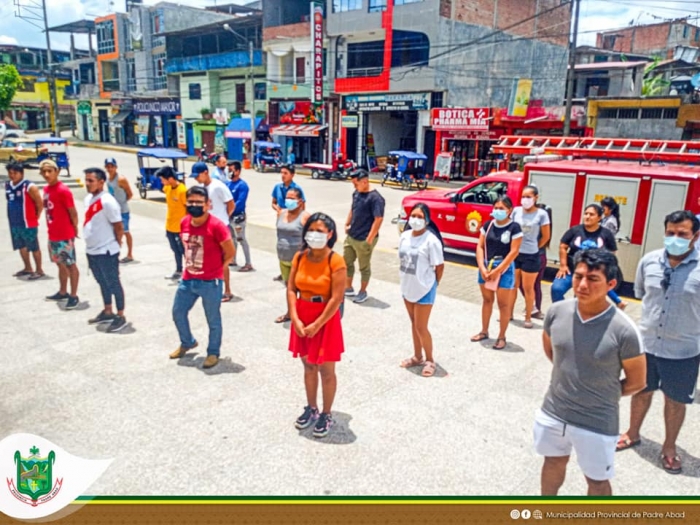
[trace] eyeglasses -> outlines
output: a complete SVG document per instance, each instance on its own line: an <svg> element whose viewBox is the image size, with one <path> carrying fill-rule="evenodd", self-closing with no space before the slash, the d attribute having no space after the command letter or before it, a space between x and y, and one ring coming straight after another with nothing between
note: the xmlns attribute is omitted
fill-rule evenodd
<svg viewBox="0 0 700 525"><path fill-rule="evenodd" d="M671 282L671 277L673 274L673 270L674 269L666 267L668 268L664 268L664 277L661 281L661 285L664 291L667 291L670 286Z"/></svg>

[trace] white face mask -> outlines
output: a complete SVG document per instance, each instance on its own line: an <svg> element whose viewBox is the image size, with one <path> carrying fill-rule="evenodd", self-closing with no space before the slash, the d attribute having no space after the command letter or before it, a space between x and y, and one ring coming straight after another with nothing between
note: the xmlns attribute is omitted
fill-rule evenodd
<svg viewBox="0 0 700 525"><path fill-rule="evenodd" d="M426 220L424 219L419 218L415 217L411 217L409 220L409 224L413 230L418 231L425 229L426 225Z"/></svg>
<svg viewBox="0 0 700 525"><path fill-rule="evenodd" d="M313 249L321 249L327 246L328 241L328 237L326 233L309 231L305 236L305 240L309 247Z"/></svg>
<svg viewBox="0 0 700 525"><path fill-rule="evenodd" d="M525 209L529 209L533 207L535 203L535 202L534 198L528 197L522 197L521 200L521 204Z"/></svg>

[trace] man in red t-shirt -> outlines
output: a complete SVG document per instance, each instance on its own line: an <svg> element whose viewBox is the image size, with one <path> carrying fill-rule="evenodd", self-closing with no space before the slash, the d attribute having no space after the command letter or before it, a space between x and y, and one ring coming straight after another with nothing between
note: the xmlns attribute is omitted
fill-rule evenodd
<svg viewBox="0 0 700 525"><path fill-rule="evenodd" d="M78 215L75 207L72 193L66 185L59 181L59 170L54 160L43 160L40 165L40 172L47 184L44 189L43 201L47 222L49 242L49 253L52 261L58 265L60 287L59 292L45 298L54 301L62 301L66 300L65 309L69 310L74 309L79 305L79 299L77 293L79 278L79 270L77 265L75 247L75 239L78 233ZM70 278L70 295L67 291L67 286Z"/></svg>
<svg viewBox="0 0 700 525"><path fill-rule="evenodd" d="M171 360L181 358L190 350L199 345L191 333L188 315L198 298L201 298L209 330L209 342L203 368L210 368L218 364L223 331L220 308L224 270L234 258L235 250L228 226L210 214L211 204L207 188L202 186L196 186L189 189L186 194L188 215L181 221L181 237L185 250L185 269L177 290L173 306L173 318L180 337L180 347L170 355Z"/></svg>

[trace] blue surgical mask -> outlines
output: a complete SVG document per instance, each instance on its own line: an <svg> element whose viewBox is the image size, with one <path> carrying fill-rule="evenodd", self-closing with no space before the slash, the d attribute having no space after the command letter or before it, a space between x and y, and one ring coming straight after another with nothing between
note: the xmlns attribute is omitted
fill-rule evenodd
<svg viewBox="0 0 700 525"><path fill-rule="evenodd" d="M294 211L298 206L299 204L297 200L291 199L285 199L285 205L286 209L290 211Z"/></svg>
<svg viewBox="0 0 700 525"><path fill-rule="evenodd" d="M683 238L676 236L666 236L664 239L665 248L668 253L672 256L680 256L685 254L689 251L690 247L691 240Z"/></svg>
<svg viewBox="0 0 700 525"><path fill-rule="evenodd" d="M495 220L500 221L504 220L508 217L508 213L506 210L498 209L494 209L491 213L491 215Z"/></svg>

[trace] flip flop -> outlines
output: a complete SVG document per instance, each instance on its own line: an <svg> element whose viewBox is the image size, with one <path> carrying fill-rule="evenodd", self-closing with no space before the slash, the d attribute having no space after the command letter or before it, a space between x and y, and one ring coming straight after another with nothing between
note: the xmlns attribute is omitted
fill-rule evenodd
<svg viewBox="0 0 700 525"><path fill-rule="evenodd" d="M33 272L24 270L22 270L13 274L13 277L18 277L29 276L33 275Z"/></svg>
<svg viewBox="0 0 700 525"><path fill-rule="evenodd" d="M488 333L484 332L481 332L471 338L471 342L477 342L485 340L489 338Z"/></svg>
<svg viewBox="0 0 700 525"><path fill-rule="evenodd" d="M226 303L230 302L234 299L234 295L232 294L224 294L221 301L222 303Z"/></svg>
<svg viewBox="0 0 700 525"><path fill-rule="evenodd" d="M633 448L639 446L641 443L641 439L633 440L629 439L627 436L623 437L621 436L617 443L616 448L616 452L618 452Z"/></svg>
<svg viewBox="0 0 700 525"><path fill-rule="evenodd" d="M32 273L28 278L28 280L33 281L43 278L45 275L46 274L42 272L40 273Z"/></svg>
<svg viewBox="0 0 700 525"><path fill-rule="evenodd" d="M125 264L130 263L134 261L134 259L130 257L125 257L119 261L120 263Z"/></svg>
<svg viewBox="0 0 700 525"><path fill-rule="evenodd" d="M672 457L661 455L662 466L667 473L676 475L682 473L682 467L680 457L677 455Z"/></svg>
<svg viewBox="0 0 700 525"><path fill-rule="evenodd" d="M422 377L432 377L436 371L436 367L434 363L430 361L426 361L421 373Z"/></svg>
<svg viewBox="0 0 700 525"><path fill-rule="evenodd" d="M284 323L285 322L291 321L291 319L288 315L284 314L286 315L279 316L274 322L278 324Z"/></svg>
<svg viewBox="0 0 700 525"><path fill-rule="evenodd" d="M411 357L403 360L402 360L400 364L400 367L405 368L409 368L419 366L423 366L425 363L425 361L421 359L419 360L414 356Z"/></svg>
<svg viewBox="0 0 700 525"><path fill-rule="evenodd" d="M238 270L238 272L248 272L253 271L253 267L250 265L245 265Z"/></svg>
<svg viewBox="0 0 700 525"><path fill-rule="evenodd" d="M505 349L507 345L506 338L497 338L496 342L492 347L493 349L500 350ZM501 347L500 342L504 343Z"/></svg>

